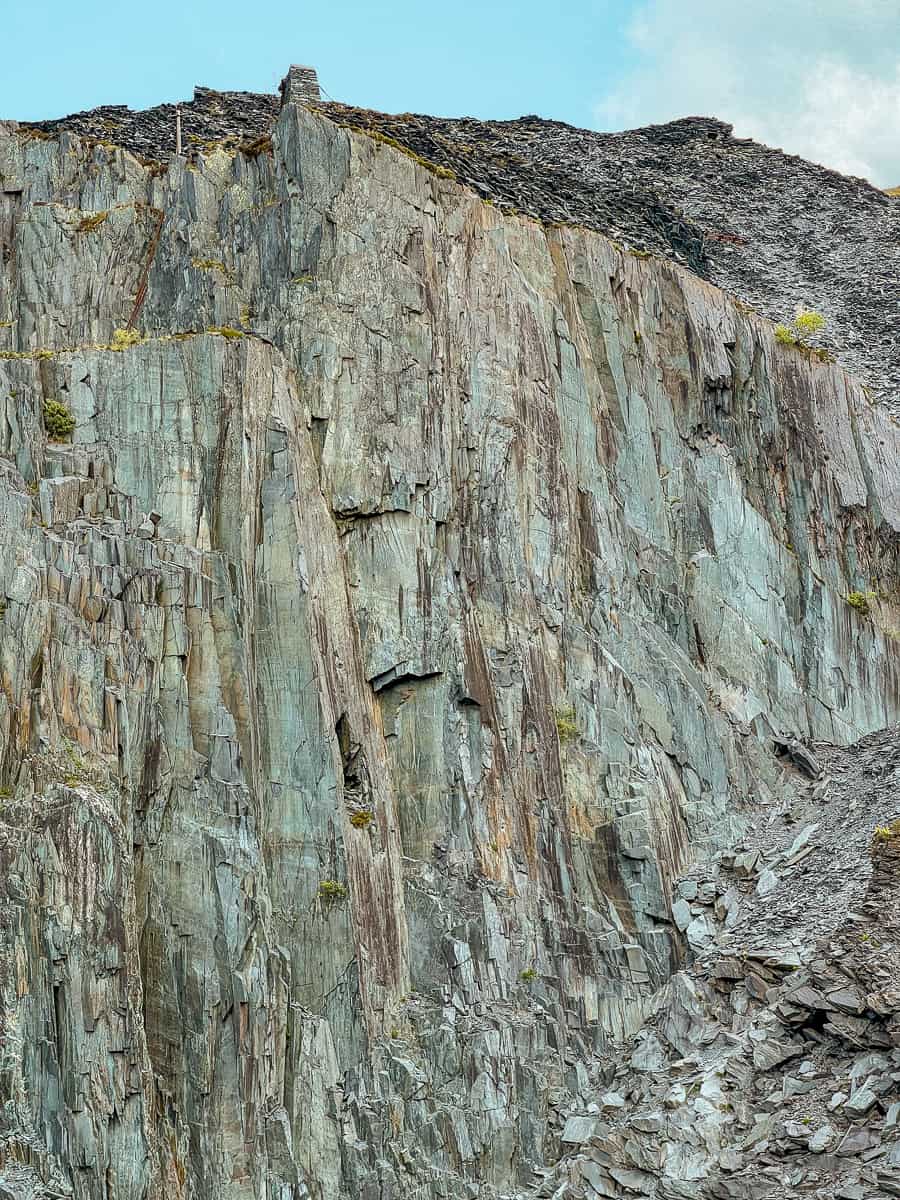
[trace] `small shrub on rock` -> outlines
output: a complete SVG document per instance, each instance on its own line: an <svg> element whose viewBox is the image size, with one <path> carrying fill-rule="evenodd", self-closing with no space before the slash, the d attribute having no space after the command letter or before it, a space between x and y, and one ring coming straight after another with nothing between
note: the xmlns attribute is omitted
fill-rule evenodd
<svg viewBox="0 0 900 1200"><path fill-rule="evenodd" d="M846 603L861 615L866 617L870 612L870 600L874 598L874 592L867 592L853 591L846 596Z"/></svg>
<svg viewBox="0 0 900 1200"><path fill-rule="evenodd" d="M48 435L53 440L60 441L69 437L74 430L76 422L71 410L64 404L59 401L51 399L45 401L43 407L44 424Z"/></svg>
<svg viewBox="0 0 900 1200"><path fill-rule="evenodd" d="M824 316L813 310L808 310L797 315L790 326L783 324L776 325L774 331L775 339L782 345L797 346L810 351L809 339L823 330L826 323Z"/></svg>
<svg viewBox="0 0 900 1200"><path fill-rule="evenodd" d="M567 742L572 740L577 737L579 731L575 718L575 712L573 708L568 708L555 711L555 722L558 735L560 742Z"/></svg>
<svg viewBox="0 0 900 1200"><path fill-rule="evenodd" d="M821 331L825 325L825 319L820 313L811 310L803 312L796 317L794 321L794 326L800 338L804 339L813 336Z"/></svg>
<svg viewBox="0 0 900 1200"><path fill-rule="evenodd" d="M896 820L889 826L877 826L874 831L873 836L873 842L878 843L892 841L896 839L900 839L900 820Z"/></svg>
<svg viewBox="0 0 900 1200"><path fill-rule="evenodd" d="M347 895L347 890L345 886L337 881L329 880L325 880L320 883L318 890L318 894L320 899L326 902L331 903L339 902L345 899Z"/></svg>

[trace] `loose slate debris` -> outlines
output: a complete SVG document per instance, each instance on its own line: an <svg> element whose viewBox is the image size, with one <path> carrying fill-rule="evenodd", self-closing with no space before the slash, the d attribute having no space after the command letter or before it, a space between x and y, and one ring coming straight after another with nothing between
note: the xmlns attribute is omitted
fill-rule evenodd
<svg viewBox="0 0 900 1200"><path fill-rule="evenodd" d="M871 736L846 751L822 744L807 752L822 768L826 786L798 783L797 798L775 816L763 811L742 852L717 855L677 885L680 927L688 917L721 917L721 907L707 898L737 888L741 897L741 918L730 929L723 925L670 982L655 1017L630 1048L623 1047L609 1085L624 1102L617 1110L603 1109L590 1140L564 1146L557 1168L546 1176L536 1194L556 1200L638 1197L671 1200L787 1200L891 1196L900 1194L900 833L890 825L900 803L900 739L895 729ZM767 862L781 862L784 877L775 893L760 896L755 880L765 875ZM799 849L810 854L791 870L783 867ZM739 874L734 867L753 855L756 867ZM796 823L807 814L817 816L795 833Z"/></svg>
<svg viewBox="0 0 900 1200"><path fill-rule="evenodd" d="M791 737L784 739L774 739L775 752L780 757L786 758L809 778L814 780L819 778L822 772L821 767L815 758L796 738Z"/></svg>

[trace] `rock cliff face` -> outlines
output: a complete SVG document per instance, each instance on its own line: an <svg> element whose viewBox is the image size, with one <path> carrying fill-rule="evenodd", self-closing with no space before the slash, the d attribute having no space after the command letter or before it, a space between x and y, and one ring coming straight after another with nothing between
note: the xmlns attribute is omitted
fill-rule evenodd
<svg viewBox="0 0 900 1200"><path fill-rule="evenodd" d="M507 213L598 230L628 248L669 257L738 296L775 322L790 321L798 308L818 310L827 317L827 328L817 339L820 348L836 356L894 416L900 416L900 345L896 332L900 298L900 189L887 192L748 139L734 138L731 126L714 119L693 117L620 133L603 133L531 116L508 122L443 118L411 113L389 114L315 99L314 108L344 127L368 133L463 183ZM218 146L257 151L270 131L279 107L276 96L195 89L193 99L180 105L184 150L190 157ZM27 127L39 134L71 131L106 144L112 141L161 166L172 158L176 143L176 106L168 104L144 111L108 106ZM302 95L309 69L294 68L286 84Z"/></svg>
<svg viewBox="0 0 900 1200"><path fill-rule="evenodd" d="M814 738L841 747L898 721L898 429L840 367L775 343L768 322L669 260L626 253L599 233L508 215L394 147L288 104L265 147L146 165L122 150L7 126L0 141L0 772L1 1195L96 1200L462 1197L652 1195L660 1172L597 1176L572 1164L571 1149L632 1040L715 929L672 905L676 878L749 836L759 813L795 803L803 785L775 748ZM699 1196L719 1162L685 1155L666 1166L663 1196ZM71 437L48 438L48 401L72 411Z"/></svg>

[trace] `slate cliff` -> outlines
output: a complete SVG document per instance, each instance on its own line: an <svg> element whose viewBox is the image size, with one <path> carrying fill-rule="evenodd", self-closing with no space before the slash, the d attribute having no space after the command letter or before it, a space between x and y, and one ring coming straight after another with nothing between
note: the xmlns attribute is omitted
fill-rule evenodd
<svg viewBox="0 0 900 1200"><path fill-rule="evenodd" d="M265 145L145 165L120 148L5 126L0 139L0 788L1 1196L261 1200L533 1195L547 1178L560 1195L616 1195L560 1174L571 1116L589 1109L690 950L672 911L674 881L694 862L732 846L764 806L792 799L800 785L773 751L774 736L846 745L898 721L898 428L841 367L775 342L769 322L667 259L627 253L598 232L510 215L396 147L289 103ZM60 401L75 417L71 438L48 438L46 402Z"/></svg>

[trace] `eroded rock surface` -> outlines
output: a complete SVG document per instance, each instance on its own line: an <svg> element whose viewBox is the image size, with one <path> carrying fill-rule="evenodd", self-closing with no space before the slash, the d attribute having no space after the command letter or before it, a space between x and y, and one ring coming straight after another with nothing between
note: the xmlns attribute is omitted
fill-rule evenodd
<svg viewBox="0 0 900 1200"><path fill-rule="evenodd" d="M791 803L799 783L775 744L847 744L898 721L897 428L842 369L775 343L769 323L669 261L633 256L597 233L510 216L392 147L290 104L273 130L273 154L214 151L160 168L64 132L54 141L10 127L0 141L0 523L2 1149L0 1184L12 1197L443 1198L535 1194L590 1132L593 1109L626 1110L632 1097L612 1087L621 1049L680 983L687 954L716 936L715 917L671 906L686 867L748 837L759 812ZM42 417L46 400L63 402L76 421L70 440L49 442ZM615 1186L640 1195L634 1173Z"/></svg>
<svg viewBox="0 0 900 1200"><path fill-rule="evenodd" d="M601 133L530 115L513 121L440 118L419 114L389 114L325 101L314 106L335 122L386 140L459 180L504 210L550 223L574 224L601 232L637 251L667 256L706 277L775 322L790 322L799 309L813 309L826 317L826 330L814 339L817 348L832 352L899 418L900 344L897 334L900 301L900 197L748 139L734 138L731 125L698 116L620 133ZM277 97L196 88L193 99L181 106L185 153L194 155L218 141L256 154L278 113ZM139 113L115 105L29 126L39 132L73 131L166 163L175 152L175 105L167 104Z"/></svg>

